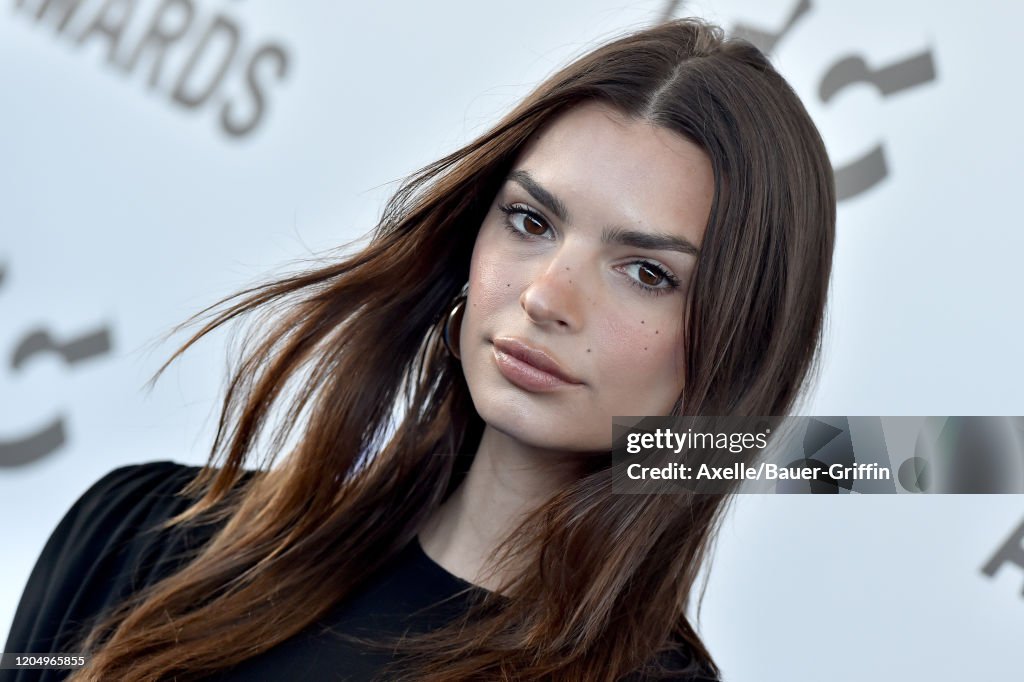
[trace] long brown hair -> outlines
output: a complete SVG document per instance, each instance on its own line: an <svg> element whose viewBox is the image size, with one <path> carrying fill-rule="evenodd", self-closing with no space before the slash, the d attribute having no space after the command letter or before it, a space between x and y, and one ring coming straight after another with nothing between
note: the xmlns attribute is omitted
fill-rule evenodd
<svg viewBox="0 0 1024 682"><path fill-rule="evenodd" d="M628 116L678 132L705 149L711 161L716 187L687 310L685 387L673 415L789 415L817 367L834 240L835 198L832 170L821 138L795 93L758 49L698 20L674 20L624 35L593 50L551 76L483 136L404 179L365 246L226 297L184 323L210 318L154 375L209 332L246 314L259 312L229 381L207 467L183 490L196 502L166 526L194 521L212 510L228 521L192 561L122 605L89 632L82 646L94 656L71 680L187 678L235 664L294 636L352 593L410 542L465 474L458 455L475 452L484 424L475 411L458 361L446 352L440 338L446 314L467 277L475 233L522 144L540 127L573 104L598 99ZM685 614L730 495L612 495L607 461L559 492L528 519L502 550L537 557L532 567L483 600L465 622L404 642L418 680L503 679L618 680L681 640L699 665L716 675L718 669ZM261 445L285 461L237 485Z"/></svg>

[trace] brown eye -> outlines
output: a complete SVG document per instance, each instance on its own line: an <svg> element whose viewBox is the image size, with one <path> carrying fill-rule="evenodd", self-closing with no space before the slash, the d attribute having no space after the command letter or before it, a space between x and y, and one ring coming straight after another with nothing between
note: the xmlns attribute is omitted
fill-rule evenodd
<svg viewBox="0 0 1024 682"><path fill-rule="evenodd" d="M539 236L544 234L547 230L546 226L532 216L525 214L523 216L523 225L525 230L532 234Z"/></svg>
<svg viewBox="0 0 1024 682"><path fill-rule="evenodd" d="M642 283L643 283L649 286L657 286L664 277L661 273L654 270L648 266L641 264L638 270L638 275Z"/></svg>
<svg viewBox="0 0 1024 682"><path fill-rule="evenodd" d="M655 263L641 260L627 264L626 271L629 283L645 294L654 296L671 293L679 288L680 280L668 271Z"/></svg>
<svg viewBox="0 0 1024 682"><path fill-rule="evenodd" d="M504 223L505 227L517 237L523 239L529 239L533 237L544 239L550 238L542 236L551 229L541 216L524 206L513 204L499 206L499 208L506 216Z"/></svg>

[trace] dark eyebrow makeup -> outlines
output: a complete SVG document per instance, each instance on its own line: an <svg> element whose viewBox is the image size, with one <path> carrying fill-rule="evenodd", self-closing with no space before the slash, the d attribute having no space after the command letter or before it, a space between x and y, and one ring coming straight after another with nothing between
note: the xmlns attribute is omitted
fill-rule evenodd
<svg viewBox="0 0 1024 682"><path fill-rule="evenodd" d="M628 229L617 226L606 226L602 232L602 241L607 244L613 244L651 250L669 250L697 256L700 250L687 239L663 233L651 233ZM572 221L565 204L536 181L526 170L519 169L513 171L508 175L507 180L517 183L537 201L561 221L567 223Z"/></svg>

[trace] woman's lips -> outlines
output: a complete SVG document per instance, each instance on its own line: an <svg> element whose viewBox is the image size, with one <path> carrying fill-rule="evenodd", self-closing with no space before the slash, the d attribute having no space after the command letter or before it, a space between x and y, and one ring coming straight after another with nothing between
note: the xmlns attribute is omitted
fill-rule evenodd
<svg viewBox="0 0 1024 682"><path fill-rule="evenodd" d="M549 354L518 339L505 337L493 340L493 353L498 369L508 381L524 389L531 391L546 391L582 384L562 369Z"/></svg>

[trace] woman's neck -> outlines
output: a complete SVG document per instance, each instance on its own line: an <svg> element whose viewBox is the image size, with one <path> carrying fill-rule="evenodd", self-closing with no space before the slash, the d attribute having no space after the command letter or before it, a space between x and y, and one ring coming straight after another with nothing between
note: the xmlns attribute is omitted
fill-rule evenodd
<svg viewBox="0 0 1024 682"><path fill-rule="evenodd" d="M419 534L421 545L428 556L449 572L480 587L495 591L507 576L501 573L487 574L487 562L493 551L527 514L546 502L552 495L580 476L579 454L535 448L486 425L469 471L460 485L428 520ZM530 558L521 556L519 565L509 570L520 570Z"/></svg>

